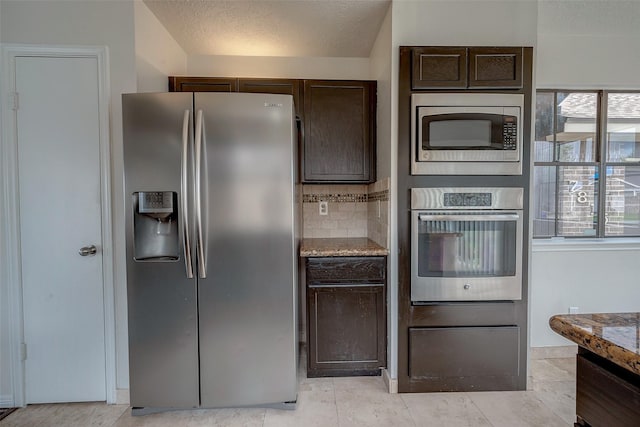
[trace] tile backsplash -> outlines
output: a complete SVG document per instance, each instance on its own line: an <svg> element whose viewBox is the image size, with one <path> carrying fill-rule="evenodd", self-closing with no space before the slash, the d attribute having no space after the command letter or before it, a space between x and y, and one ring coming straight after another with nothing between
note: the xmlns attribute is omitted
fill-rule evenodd
<svg viewBox="0 0 640 427"><path fill-rule="evenodd" d="M389 215L389 180L388 178L369 185L303 185L303 237L307 238L348 237L368 237L384 247L388 247ZM320 202L327 202L327 215L320 215L319 208Z"/></svg>

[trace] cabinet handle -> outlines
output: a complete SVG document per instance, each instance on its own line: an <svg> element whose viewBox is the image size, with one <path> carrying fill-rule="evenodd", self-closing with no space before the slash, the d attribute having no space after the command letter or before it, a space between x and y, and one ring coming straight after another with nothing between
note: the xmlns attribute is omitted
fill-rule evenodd
<svg viewBox="0 0 640 427"><path fill-rule="evenodd" d="M337 283L313 283L308 285L308 288L334 288L338 287L342 288L347 287L353 288L366 287L383 287L385 283L357 283L339 282Z"/></svg>

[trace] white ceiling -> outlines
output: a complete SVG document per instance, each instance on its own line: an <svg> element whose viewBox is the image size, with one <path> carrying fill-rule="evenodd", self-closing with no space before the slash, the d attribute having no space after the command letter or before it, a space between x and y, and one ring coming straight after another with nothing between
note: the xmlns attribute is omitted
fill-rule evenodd
<svg viewBox="0 0 640 427"><path fill-rule="evenodd" d="M188 55L221 55L307 57L368 57L391 0L170 0L143 0L148 7L185 51Z"/></svg>

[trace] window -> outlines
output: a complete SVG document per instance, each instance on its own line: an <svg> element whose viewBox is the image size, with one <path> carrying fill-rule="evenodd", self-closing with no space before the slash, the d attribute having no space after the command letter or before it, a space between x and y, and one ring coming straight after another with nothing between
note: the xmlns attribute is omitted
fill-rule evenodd
<svg viewBox="0 0 640 427"><path fill-rule="evenodd" d="M559 236L568 237L611 237L640 236L640 92L582 91L538 90L537 94L534 151L533 190L533 236L539 238Z"/></svg>

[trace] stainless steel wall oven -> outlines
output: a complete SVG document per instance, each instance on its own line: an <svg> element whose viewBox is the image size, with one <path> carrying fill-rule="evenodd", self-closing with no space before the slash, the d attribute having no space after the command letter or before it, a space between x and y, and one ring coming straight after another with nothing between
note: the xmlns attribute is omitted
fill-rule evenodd
<svg viewBox="0 0 640 427"><path fill-rule="evenodd" d="M522 296L523 188L411 188L411 302L520 300Z"/></svg>

